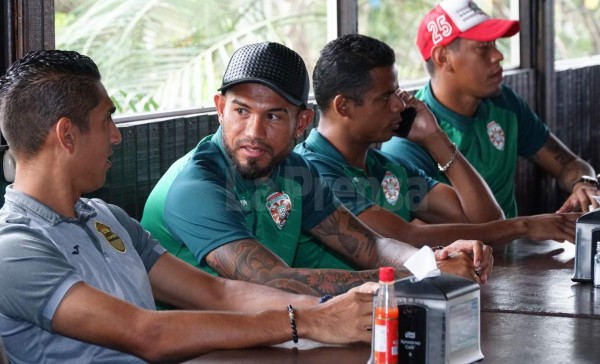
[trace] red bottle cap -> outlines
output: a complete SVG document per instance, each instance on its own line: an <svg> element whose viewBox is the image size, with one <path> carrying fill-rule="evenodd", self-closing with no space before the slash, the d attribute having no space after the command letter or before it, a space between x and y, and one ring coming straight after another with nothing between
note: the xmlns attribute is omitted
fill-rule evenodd
<svg viewBox="0 0 600 364"><path fill-rule="evenodd" d="M393 282L394 280L394 268L392 267L380 267L379 270L379 281L382 282Z"/></svg>

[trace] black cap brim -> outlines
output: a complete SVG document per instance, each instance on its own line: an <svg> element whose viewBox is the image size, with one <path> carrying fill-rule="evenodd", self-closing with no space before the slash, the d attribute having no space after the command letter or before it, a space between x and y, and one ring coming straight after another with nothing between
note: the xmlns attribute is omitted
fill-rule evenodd
<svg viewBox="0 0 600 364"><path fill-rule="evenodd" d="M223 94L230 88L237 85L245 83L256 83L261 84L268 87L285 99L289 102L297 106L305 105L304 101L298 99L293 97L284 91L279 87L273 83L263 79L255 78L246 78L240 79L221 86L218 90Z"/></svg>

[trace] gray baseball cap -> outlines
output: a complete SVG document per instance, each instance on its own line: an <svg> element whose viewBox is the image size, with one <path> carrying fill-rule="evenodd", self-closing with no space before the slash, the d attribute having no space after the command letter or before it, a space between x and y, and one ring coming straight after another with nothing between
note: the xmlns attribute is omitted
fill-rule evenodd
<svg viewBox="0 0 600 364"><path fill-rule="evenodd" d="M309 89L309 79L305 64L301 57L294 51L281 44L273 42L264 42L243 46L235 51L230 60L223 77L222 85L218 90L224 93L231 87L243 83L258 83L267 86L294 105L307 105Z"/></svg>

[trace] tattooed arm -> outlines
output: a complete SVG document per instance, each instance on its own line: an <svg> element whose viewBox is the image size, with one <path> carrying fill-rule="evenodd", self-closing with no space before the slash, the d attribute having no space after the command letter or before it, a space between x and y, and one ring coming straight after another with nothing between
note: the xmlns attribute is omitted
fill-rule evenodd
<svg viewBox="0 0 600 364"><path fill-rule="evenodd" d="M382 266L392 266L404 276L409 275L408 271L401 265L418 250L413 246L383 237L369 228L345 208L338 208L335 212L310 231L316 237L323 243L344 256L353 263L364 268L374 268Z"/></svg>
<svg viewBox="0 0 600 364"><path fill-rule="evenodd" d="M365 282L378 280L378 266L389 265L397 267L399 277L408 276L408 271L398 263L403 262L418 249L408 245L400 261L395 249L389 249L393 244L391 239L382 238L367 228L345 208L340 208L326 218L310 232L335 250L348 257L348 260L368 270L358 272L335 269L290 268L285 262L256 240L244 239L226 244L212 251L205 258L210 267L220 275L231 279L242 280L266 285L297 293L314 295L339 294Z"/></svg>
<svg viewBox="0 0 600 364"><path fill-rule="evenodd" d="M532 161L538 165L547 172L556 178L561 188L571 194L557 212L567 212L579 210L587 212L590 204L595 208L599 205L592 196L598 195L598 191L595 185L580 182L576 183L579 178L585 175L595 177L596 175L593 167L577 156L567 147L553 134L551 133L542 148L532 157Z"/></svg>
<svg viewBox="0 0 600 364"><path fill-rule="evenodd" d="M378 281L378 270L372 270L357 272L332 269L321 269L291 268L280 258L256 240L245 239L226 244L214 250L206 256L206 260L210 267L223 277L257 283L286 290L291 292L318 296L328 294L337 295L345 292L354 287L370 281Z"/></svg>
<svg viewBox="0 0 600 364"><path fill-rule="evenodd" d="M378 281L378 266L392 266L396 268L398 278L411 274L401 265L418 249L410 245L391 239L381 237L368 228L346 209L341 206L310 232L331 248L344 255L350 261L367 270L357 272L333 269L290 268L286 263L256 240L244 239L226 244L214 250L205 257L210 267L224 277L267 285L293 292L312 295L339 294L368 281ZM469 279L474 279L472 261L468 254L459 252L452 258L437 261L439 268L444 272L459 275Z"/></svg>
<svg viewBox="0 0 600 364"><path fill-rule="evenodd" d="M404 277L411 274L402 264L418 250L411 245L400 241L383 237L372 230L345 208L341 207L321 223L311 230L311 233L332 249L345 256L350 261L363 268L375 268L383 266L391 266L396 268L397 277ZM444 273L456 275L481 283L482 281L476 272L480 273L487 278L491 272L493 261L490 247L485 251L484 246L481 241L473 240L457 240L446 248L436 252L437 267Z"/></svg>

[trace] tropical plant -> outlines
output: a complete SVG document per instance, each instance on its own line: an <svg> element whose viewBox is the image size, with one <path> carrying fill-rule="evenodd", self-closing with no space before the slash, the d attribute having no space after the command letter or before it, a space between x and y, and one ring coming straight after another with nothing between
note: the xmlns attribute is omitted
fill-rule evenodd
<svg viewBox="0 0 600 364"><path fill-rule="evenodd" d="M232 0L228 1L208 0L56 0L56 48L76 50L93 58L99 66L108 92L123 113L156 108L161 110L208 106L212 106L212 96L218 87L224 70L232 52L243 44L266 40L276 41L287 45L299 52L306 59L315 59L319 49L326 43L326 18L325 3L321 1Z"/></svg>
<svg viewBox="0 0 600 364"><path fill-rule="evenodd" d="M311 74L319 51L327 41L327 0L55 0L56 20L56 48L76 50L92 57L98 64L109 93L122 113L212 106L212 96L217 89L227 62L233 51L243 44L266 40L276 41L287 45L302 55ZM396 50L399 80L422 80L427 77L420 55L415 45L417 27L423 15L440 0L356 0L359 12L358 32L382 39ZM556 47L558 59L599 53L600 39L597 20L600 16L599 6L600 0L556 0ZM513 12L518 5L515 0L477 0L478 5L495 17L516 18ZM504 67L518 66L518 37L497 42L505 57Z"/></svg>
<svg viewBox="0 0 600 364"><path fill-rule="evenodd" d="M559 0L554 3L555 15L555 59L560 60L571 58L578 58L591 56L600 54L600 0Z"/></svg>

